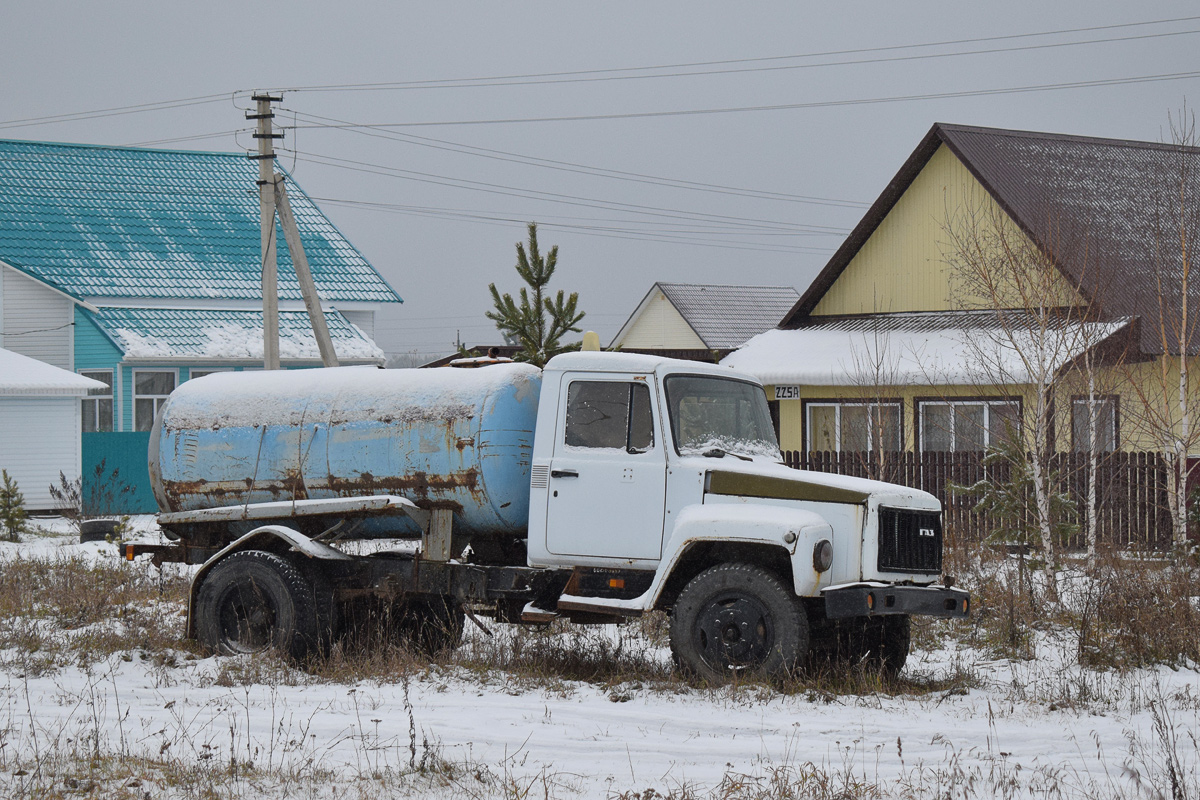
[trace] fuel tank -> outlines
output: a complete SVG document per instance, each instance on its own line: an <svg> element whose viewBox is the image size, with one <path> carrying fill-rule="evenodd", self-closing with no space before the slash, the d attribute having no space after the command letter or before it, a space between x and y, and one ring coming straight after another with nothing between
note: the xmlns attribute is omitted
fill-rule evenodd
<svg viewBox="0 0 1200 800"><path fill-rule="evenodd" d="M531 458L541 379L540 370L524 364L501 364L475 369L444 368L384 370L372 367L217 373L183 383L167 400L155 421L148 452L153 491L161 511L183 511L260 502L389 494L406 497L425 508L452 508L459 531L475 535L523 535L527 527Z"/></svg>

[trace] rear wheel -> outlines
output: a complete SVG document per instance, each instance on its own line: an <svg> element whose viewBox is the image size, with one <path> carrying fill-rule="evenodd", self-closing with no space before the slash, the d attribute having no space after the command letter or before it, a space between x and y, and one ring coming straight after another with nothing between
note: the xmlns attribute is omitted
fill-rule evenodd
<svg viewBox="0 0 1200 800"><path fill-rule="evenodd" d="M717 565L699 574L688 583L680 594L673 613L670 632L672 652L677 665L684 671L712 681L724 682L743 674L781 675L791 671L806 653L808 646L808 629L806 616L800 604L778 576L756 565L733 563Z"/></svg>
<svg viewBox="0 0 1200 800"><path fill-rule="evenodd" d="M461 641L465 619L465 615L462 604L449 597L434 597L404 602L400 612L399 632L414 649L429 655L456 648Z"/></svg>
<svg viewBox="0 0 1200 800"><path fill-rule="evenodd" d="M911 623L909 615L890 615L867 620L863 637L863 659L868 665L881 670L888 678L895 678L904 667L909 653L911 640Z"/></svg>
<svg viewBox="0 0 1200 800"><path fill-rule="evenodd" d="M259 550L247 550L230 555L213 567L202 583L196 602L196 629L200 643L209 651L227 655L259 653L269 649L275 649L296 659L302 659L319 648L326 628L331 625L331 615L320 613L319 599L313 585L296 566L280 555Z"/></svg>

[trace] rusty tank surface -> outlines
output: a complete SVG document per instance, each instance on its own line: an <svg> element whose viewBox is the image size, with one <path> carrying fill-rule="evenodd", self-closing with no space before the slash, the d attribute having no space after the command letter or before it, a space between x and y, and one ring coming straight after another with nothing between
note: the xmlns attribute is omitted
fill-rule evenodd
<svg viewBox="0 0 1200 800"><path fill-rule="evenodd" d="M152 431L149 452L150 477L160 511L181 511L264 502L389 494L403 496L426 508L451 508L457 528L474 535L523 535L528 523L530 466L541 378L538 369L524 364L499 364L480 369L380 369L369 367L218 373L183 383L164 404ZM418 532L411 521L401 520L407 534Z"/></svg>

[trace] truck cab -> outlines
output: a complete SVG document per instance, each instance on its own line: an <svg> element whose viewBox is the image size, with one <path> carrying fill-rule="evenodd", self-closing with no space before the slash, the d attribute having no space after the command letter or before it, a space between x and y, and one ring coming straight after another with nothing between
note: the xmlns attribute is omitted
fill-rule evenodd
<svg viewBox="0 0 1200 800"><path fill-rule="evenodd" d="M752 378L719 366L632 354L571 353L554 358L544 370L532 459L528 548L530 566L573 569L573 580L558 604L560 610L597 614L635 614L658 608L674 610L681 596L706 571L733 563L753 568L755 582L778 582L802 608L809 633L807 646L844 647L851 630L878 616L879 639L888 638L895 652L880 657L895 670L907 654L908 615L915 613L954 616L967 613L967 594L940 584L942 539L939 501L926 492L887 483L791 469L783 465L762 386ZM707 613L719 616L722 608L767 604L739 597L728 589ZM750 624L762 628L760 616L748 611ZM734 638L736 631L723 629L718 635ZM699 672L711 671L703 663L691 665Z"/></svg>

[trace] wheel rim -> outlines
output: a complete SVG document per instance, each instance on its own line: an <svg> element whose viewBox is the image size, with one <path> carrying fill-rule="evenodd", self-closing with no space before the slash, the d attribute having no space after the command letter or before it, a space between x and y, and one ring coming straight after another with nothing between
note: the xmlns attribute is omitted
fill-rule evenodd
<svg viewBox="0 0 1200 800"><path fill-rule="evenodd" d="M254 653L264 650L272 644L272 635L276 625L277 611L274 603L252 584L247 587L232 587L221 599L218 616L221 642L228 650L239 653Z"/></svg>
<svg viewBox="0 0 1200 800"><path fill-rule="evenodd" d="M707 664L720 671L752 669L764 663L774 647L774 625L769 611L765 605L755 597L738 593L728 593L714 598L697 617L694 632L700 653Z"/></svg>

